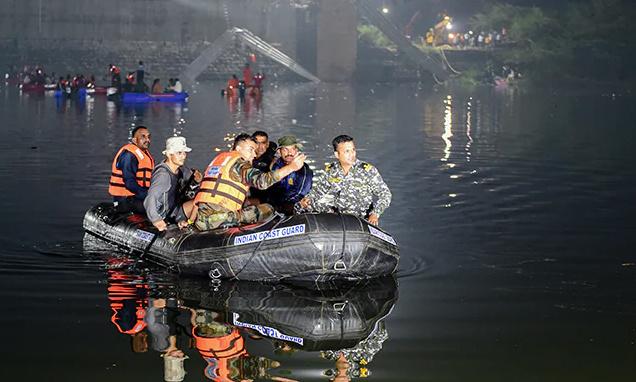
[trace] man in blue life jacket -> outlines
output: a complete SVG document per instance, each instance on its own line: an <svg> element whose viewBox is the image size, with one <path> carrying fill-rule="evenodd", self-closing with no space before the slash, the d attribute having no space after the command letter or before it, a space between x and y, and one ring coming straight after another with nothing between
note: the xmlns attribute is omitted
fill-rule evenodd
<svg viewBox="0 0 636 382"><path fill-rule="evenodd" d="M303 197L309 193L312 187L313 172L306 163L300 169L291 173L283 178L267 190L267 202L271 204L277 211L290 215L294 213L294 204L300 201ZM276 170L290 164L300 152L302 145L295 136L289 135L281 137L278 141L278 148L280 156L272 165L271 169Z"/></svg>

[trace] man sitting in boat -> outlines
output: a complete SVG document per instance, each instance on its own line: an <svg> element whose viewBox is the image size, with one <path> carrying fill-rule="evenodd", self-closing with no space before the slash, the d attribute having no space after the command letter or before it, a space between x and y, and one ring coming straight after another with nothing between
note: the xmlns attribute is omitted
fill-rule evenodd
<svg viewBox="0 0 636 382"><path fill-rule="evenodd" d="M148 149L150 144L150 139L151 135L146 127L141 125L133 128L131 142L120 148L114 158L111 168L111 175L109 187L109 192L113 197L119 212L133 212L143 214L145 213L143 202L147 194L151 181L151 176L154 166L154 160Z"/></svg>
<svg viewBox="0 0 636 382"><path fill-rule="evenodd" d="M266 191L267 198L267 202L273 205L277 211L290 215L294 213L294 205L301 200L304 196L308 194L312 187L313 172L306 163L302 168L290 174L282 179ZM271 169L276 170L290 164L300 152L302 145L295 136L290 135L281 137L278 141L278 148L280 156L272 165Z"/></svg>
<svg viewBox="0 0 636 382"><path fill-rule="evenodd" d="M316 212L336 212L352 214L367 219L372 225L378 225L379 217L390 204L392 195L389 189L376 168L368 163L357 160L356 150L353 138L347 135L340 135L333 139L332 143L337 161L327 165L323 174L317 178L310 193L298 203L299 210L308 210Z"/></svg>
<svg viewBox="0 0 636 382"><path fill-rule="evenodd" d="M232 151L220 153L211 162L204 173L204 177L199 190L195 197L194 202L197 207L191 216L191 220L195 220L196 214L196 227L201 230L209 230L222 226L227 227L254 223L265 220L273 214L274 210L272 206L268 204L253 205L242 208L250 186L263 190L268 188L288 175L304 166L305 154L299 154L291 163L273 171L264 173L252 166L252 161L255 157L257 144L253 137L247 134L239 134L235 139Z"/></svg>
<svg viewBox="0 0 636 382"><path fill-rule="evenodd" d="M193 176L195 181L201 181L202 176L200 172L190 169L184 165L187 155L192 149L187 147L185 137L171 137L166 140L166 147L163 153L166 159L155 168L152 174L151 185L144 201L144 205L148 219L160 231L166 230L168 222L176 222L180 228L185 228L188 224L188 217L192 212L193 204L191 200L179 205L179 191L185 189L188 185L189 181Z"/></svg>
<svg viewBox="0 0 636 382"><path fill-rule="evenodd" d="M257 142L256 157L252 162L253 167L263 172L269 172L275 157L277 149L276 143L270 141L267 132L258 130L253 133L252 136ZM264 201L266 192L265 190L260 190L250 186L250 204L259 204L260 201Z"/></svg>

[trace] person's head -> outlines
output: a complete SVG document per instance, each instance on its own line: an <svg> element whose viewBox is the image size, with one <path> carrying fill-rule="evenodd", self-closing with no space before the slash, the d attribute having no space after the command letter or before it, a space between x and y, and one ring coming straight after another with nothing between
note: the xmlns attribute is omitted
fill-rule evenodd
<svg viewBox="0 0 636 382"><path fill-rule="evenodd" d="M161 79L157 78L153 80L153 86L159 83L161 81L159 80Z"/></svg>
<svg viewBox="0 0 636 382"><path fill-rule="evenodd" d="M232 74L232 78L234 79L238 79L236 75L234 74Z"/></svg>
<svg viewBox="0 0 636 382"><path fill-rule="evenodd" d="M301 143L292 135L287 135L289 136L284 136L279 139L278 142L280 156L285 164L290 164L298 154L300 149L302 149Z"/></svg>
<svg viewBox="0 0 636 382"><path fill-rule="evenodd" d="M139 147L139 148L147 150L149 147L151 139L151 135L147 127L141 125L134 128L131 135L132 137L132 143Z"/></svg>
<svg viewBox="0 0 636 382"><path fill-rule="evenodd" d="M258 130L260 131L255 131L252 135L252 136L255 140L257 144L256 154L258 158L259 157L263 155L265 153L269 146L269 140L268 135L266 132L262 131Z"/></svg>
<svg viewBox="0 0 636 382"><path fill-rule="evenodd" d="M174 80L176 82L174 83L179 82L179 78L175 78Z"/></svg>
<svg viewBox="0 0 636 382"><path fill-rule="evenodd" d="M185 164L187 153L191 151L191 148L187 147L186 142L186 137L171 137L166 140L166 149L162 152L166 157L166 161L170 164L181 166Z"/></svg>
<svg viewBox="0 0 636 382"><path fill-rule="evenodd" d="M233 146L233 150L237 151L244 160L251 162L256 156L256 152L257 144L254 138L247 134L243 133L236 136L234 142Z"/></svg>
<svg viewBox="0 0 636 382"><path fill-rule="evenodd" d="M357 158L356 154L356 150L353 138L347 135L339 135L333 139L332 144L334 149L334 153L336 157L342 166L350 166L354 164Z"/></svg>
<svg viewBox="0 0 636 382"><path fill-rule="evenodd" d="M143 65L143 61L140 60L139 63L140 66Z"/></svg>

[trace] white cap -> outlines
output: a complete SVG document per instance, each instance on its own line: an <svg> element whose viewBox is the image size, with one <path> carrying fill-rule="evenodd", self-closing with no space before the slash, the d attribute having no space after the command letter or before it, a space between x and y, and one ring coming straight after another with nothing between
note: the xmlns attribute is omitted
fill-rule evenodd
<svg viewBox="0 0 636 382"><path fill-rule="evenodd" d="M190 152L192 149L186 146L186 137L171 137L166 140L166 149L162 153L165 155L172 153L173 154L179 152Z"/></svg>

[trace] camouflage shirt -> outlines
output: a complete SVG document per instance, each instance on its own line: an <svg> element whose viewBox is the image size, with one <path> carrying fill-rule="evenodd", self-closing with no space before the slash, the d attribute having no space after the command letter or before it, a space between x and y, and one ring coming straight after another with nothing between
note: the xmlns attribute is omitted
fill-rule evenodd
<svg viewBox="0 0 636 382"><path fill-rule="evenodd" d="M351 214L365 218L372 212L380 216L389 205L391 201L392 195L389 189L383 180L379 172L373 165L357 160L346 175L338 161L327 165L324 173L314 179L313 188L307 196L310 201L312 210L318 212L329 212L335 208L338 212Z"/></svg>
<svg viewBox="0 0 636 382"><path fill-rule="evenodd" d="M281 178L278 171L263 172L256 168L249 162L239 158L231 168L229 174L232 179L260 190L266 189L278 182Z"/></svg>

